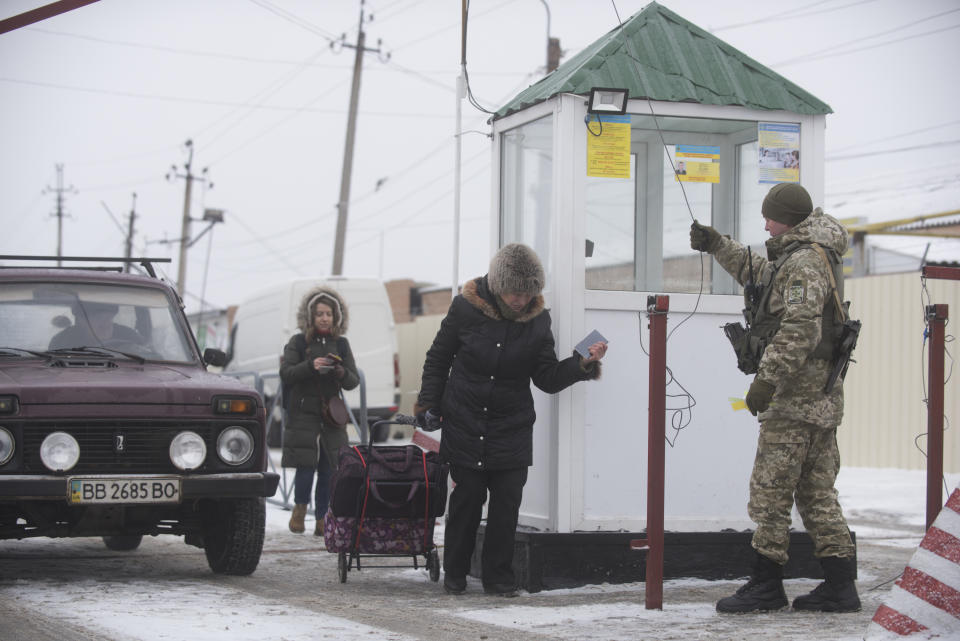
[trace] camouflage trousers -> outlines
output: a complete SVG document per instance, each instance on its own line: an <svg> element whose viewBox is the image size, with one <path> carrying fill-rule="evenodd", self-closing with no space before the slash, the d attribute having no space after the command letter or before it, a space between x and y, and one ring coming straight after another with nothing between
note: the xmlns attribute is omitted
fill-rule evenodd
<svg viewBox="0 0 960 641"><path fill-rule="evenodd" d="M771 419L761 423L757 451L750 483L749 516L757 525L751 544L762 555L782 565L787 562L792 508L795 501L804 526L813 540L815 557L854 557L855 549L834 486L840 463L835 429L827 429L795 420Z"/></svg>

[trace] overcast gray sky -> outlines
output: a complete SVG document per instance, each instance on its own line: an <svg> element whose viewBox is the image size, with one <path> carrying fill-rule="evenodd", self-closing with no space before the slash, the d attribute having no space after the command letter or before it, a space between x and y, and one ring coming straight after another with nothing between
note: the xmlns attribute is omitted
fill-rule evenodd
<svg viewBox="0 0 960 641"><path fill-rule="evenodd" d="M55 165L63 163L68 217L64 221L64 254L121 256L128 215L136 192L135 254L174 257L167 274L176 280L176 244L183 210L184 181L164 178L172 164L183 172L186 139L194 141L193 171L204 169L213 189L195 188L192 210L196 218L207 208L226 209L226 221L189 250L186 302L195 311L201 295L214 307L238 303L255 289L281 279L330 274L353 59L353 51L333 46L344 32L350 44L356 39L360 0L105 0L0 36L0 253L54 254L56 249ZM882 220L960 209L960 82L960 5L954 0L797 0L782 2L667 0L663 5L768 66L831 105L835 113L827 117L827 210L839 217L861 216ZM453 0L367 0L367 44L391 56L366 55L363 69L344 274L414 279L448 285L451 280L455 93L460 51L460 2ZM551 31L570 57L618 24L647 5L639 0L472 0L468 38L468 66L473 94L485 107L497 108L544 74L548 4ZM489 255L491 153L486 115L464 104L463 195L460 280L484 273ZM46 4L46 0L3 0L0 19ZM933 244L931 258L959 260L957 241ZM900 242L909 251L922 252L927 238Z"/></svg>

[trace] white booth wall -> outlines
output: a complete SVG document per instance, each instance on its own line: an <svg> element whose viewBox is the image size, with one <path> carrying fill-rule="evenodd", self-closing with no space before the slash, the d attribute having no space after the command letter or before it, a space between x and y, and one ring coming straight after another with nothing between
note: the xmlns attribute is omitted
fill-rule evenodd
<svg viewBox="0 0 960 641"><path fill-rule="evenodd" d="M741 320L742 299L737 285L704 255L703 295L698 294L699 276L682 287L686 294L642 287L650 283L663 284L662 257L686 242L690 219L685 203L680 210L664 174L663 147L650 131L634 131L632 171L637 175L635 234L637 243L654 243L643 255L662 253L636 267L637 281L615 286L626 291L587 288L585 246L589 217L592 237L598 235L588 193L603 179L587 179L586 105L583 96L563 94L494 122L493 167L493 251L508 242L524 242L538 251L547 273L546 301L551 313L558 355L564 358L590 329L598 329L610 342L600 381L579 383L552 397L534 390L537 418L534 434L534 458L521 507L520 524L544 531L641 531L646 524L649 329L645 312L648 294L669 294L667 366L666 460L665 487L665 528L676 531L712 531L753 527L746 513L749 478L757 439L757 419L744 410L734 412L728 398L743 397L751 379L737 371L735 357L721 329L725 323ZM741 108L630 100L627 106L635 121L649 121L652 107L659 123L672 117L737 121L749 124L761 121L800 124L801 180L817 204L822 201L824 117ZM763 225L758 203L769 185L747 190L723 183L709 188L707 211L693 210L697 219L744 240L762 251ZM731 124L728 136L692 133L681 137L665 130L667 144L722 144L721 172L737 166L738 174L748 174L752 165L727 152L732 144L748 142L750 128ZM662 222L665 198L672 219ZM803 529L795 514L794 527ZM617 241L614 233L604 245Z"/></svg>

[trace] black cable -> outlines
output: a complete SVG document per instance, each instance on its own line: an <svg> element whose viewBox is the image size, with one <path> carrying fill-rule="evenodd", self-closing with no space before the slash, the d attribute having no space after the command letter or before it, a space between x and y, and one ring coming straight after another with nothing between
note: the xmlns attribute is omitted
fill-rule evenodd
<svg viewBox="0 0 960 641"><path fill-rule="evenodd" d="M676 432L673 441L665 437L668 444L674 448L680 431L688 426L692 420L692 408L696 405L696 401L692 394L678 382L670 367L665 367L671 379L667 383L675 382L684 394L676 395L667 395L668 398L686 398L687 402L685 406L678 408L666 408L674 412L671 419L671 425ZM696 314L703 295L705 276L704 254L700 251L700 261L701 273L699 287L694 307L667 335L666 342L670 340L674 332ZM677 175L677 170L667 144L651 101L647 96L647 103L666 155L675 175ZM640 76L639 61L630 51L630 44L623 30L623 23L616 5L615 0L611 0L619 25L620 33L624 42L624 49L627 55L637 67L637 75ZM682 181L678 181L681 189L685 204L692 221L696 222L691 206ZM641 348L648 357L650 356L643 347L641 325ZM689 418L684 418L684 411L689 412ZM644 313L640 311L639 316L643 317ZM589 124L587 124L588 131L590 131Z"/></svg>
<svg viewBox="0 0 960 641"><path fill-rule="evenodd" d="M465 5L463 21L463 59L462 70L467 97L470 104L478 110L491 115L495 115L495 112L491 111L480 105L473 95L469 80L469 75L467 71L466 52L466 40L468 32L470 1L467 0Z"/></svg>
<svg viewBox="0 0 960 641"><path fill-rule="evenodd" d="M590 114L588 114L584 121L586 128L588 132L596 137L600 137L602 134L602 120L600 114L595 114L598 122L600 126L599 132L595 133L590 126Z"/></svg>
<svg viewBox="0 0 960 641"><path fill-rule="evenodd" d="M665 440L671 448L675 447L681 431L690 425L692 421L692 408L697 404L693 395L677 380L670 367L666 365L665 370L669 377L666 383L665 387L674 382L682 390L682 394L666 394L666 398L670 399L677 398L686 398L686 403L676 407L665 407L665 411L673 411L670 421L671 427L675 433L673 441L665 435ZM650 356L643 343L643 329L642 325L645 312L638 312L638 317L640 324L639 336L641 349L646 356Z"/></svg>

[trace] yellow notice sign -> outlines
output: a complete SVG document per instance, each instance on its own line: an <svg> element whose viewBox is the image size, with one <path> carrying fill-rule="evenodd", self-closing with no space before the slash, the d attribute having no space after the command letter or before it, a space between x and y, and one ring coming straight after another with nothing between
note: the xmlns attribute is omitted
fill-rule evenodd
<svg viewBox="0 0 960 641"><path fill-rule="evenodd" d="M631 132L629 115L612 115L590 114L587 126L587 177L630 178L630 152Z"/></svg>
<svg viewBox="0 0 960 641"><path fill-rule="evenodd" d="M675 155L677 180L684 182L719 183L720 157L720 147L713 146L677 145Z"/></svg>

